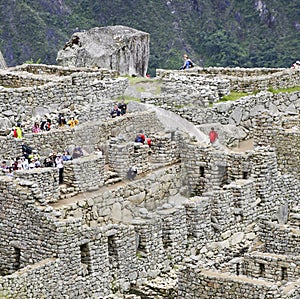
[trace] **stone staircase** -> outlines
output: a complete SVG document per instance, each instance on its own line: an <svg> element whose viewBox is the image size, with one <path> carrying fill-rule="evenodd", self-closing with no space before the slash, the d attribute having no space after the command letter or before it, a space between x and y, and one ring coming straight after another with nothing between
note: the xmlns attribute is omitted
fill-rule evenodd
<svg viewBox="0 0 300 299"><path fill-rule="evenodd" d="M69 198L74 196L78 194L79 192L74 188L76 187L69 186L66 184L60 184L59 187L60 194L59 198L60 200L63 199Z"/></svg>
<svg viewBox="0 0 300 299"><path fill-rule="evenodd" d="M104 185L109 186L107 185L112 185L121 181L122 181L122 178L118 176L120 175L108 166L110 165L106 165L105 168L105 172Z"/></svg>

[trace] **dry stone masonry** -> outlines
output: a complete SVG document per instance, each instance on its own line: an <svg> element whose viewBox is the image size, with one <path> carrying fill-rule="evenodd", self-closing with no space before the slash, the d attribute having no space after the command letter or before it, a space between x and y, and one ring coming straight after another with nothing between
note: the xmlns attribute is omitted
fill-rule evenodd
<svg viewBox="0 0 300 299"><path fill-rule="evenodd" d="M23 123L30 123L36 117L45 113L55 117L61 109L70 114L76 112L80 121L75 128L53 128L47 132L33 134L25 130L23 139L18 140L5 134L1 135L0 156L3 161L22 154L21 146L25 144L38 150L42 160L54 151L63 152L80 146L84 155L64 163L63 185L58 183L58 172L56 168L40 168L15 172L13 177L0 173L0 297L9 299L28 298L57 298L130 299L153 298L292 299L300 297L300 232L299 129L299 92L277 94L262 92L234 102L217 104L210 108L207 103L232 90L233 76L240 77L245 72L248 81L265 83L266 78L286 81L287 74L298 84L296 78L299 74L286 70L264 69L247 70L239 69L220 69L194 70L190 72L167 71L165 93L160 99L143 99L177 112L197 125L214 123L244 127L245 138L253 138L253 149L237 152L223 145L213 146L196 138L189 130L167 128L161 120L163 108L159 118L155 108L131 109L124 116L109 118L109 109L117 97L123 95L128 85L128 79L119 78L117 72L94 68L35 65L25 65L0 71L0 113L4 131L21 118ZM186 84L195 85L196 94L191 94L191 108L197 107L198 115L191 115L182 94L177 93L175 81L180 89ZM152 145L133 142L141 130L152 140ZM137 167L136 177L128 177L128 169L133 166ZM67 47L79 47L80 39L75 42ZM176 100L185 110L176 110ZM197 100L203 89L202 101ZM19 103L18 109L10 109Z"/></svg>

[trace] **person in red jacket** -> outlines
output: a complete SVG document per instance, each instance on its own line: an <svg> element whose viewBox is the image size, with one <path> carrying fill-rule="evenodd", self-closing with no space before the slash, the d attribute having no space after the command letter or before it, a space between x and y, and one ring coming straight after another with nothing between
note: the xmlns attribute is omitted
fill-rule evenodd
<svg viewBox="0 0 300 299"><path fill-rule="evenodd" d="M210 142L211 144L215 143L215 142L218 138L218 134L214 129L212 126L210 133L209 131L209 136Z"/></svg>

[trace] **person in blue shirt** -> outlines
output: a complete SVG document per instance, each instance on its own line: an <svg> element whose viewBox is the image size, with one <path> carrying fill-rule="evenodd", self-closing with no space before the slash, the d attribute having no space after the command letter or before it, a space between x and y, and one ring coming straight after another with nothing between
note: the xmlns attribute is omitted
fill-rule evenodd
<svg viewBox="0 0 300 299"><path fill-rule="evenodd" d="M184 54L183 59L184 57L184 63L182 67L179 69L183 70L188 69L193 67L193 63L192 62L189 58L187 54Z"/></svg>

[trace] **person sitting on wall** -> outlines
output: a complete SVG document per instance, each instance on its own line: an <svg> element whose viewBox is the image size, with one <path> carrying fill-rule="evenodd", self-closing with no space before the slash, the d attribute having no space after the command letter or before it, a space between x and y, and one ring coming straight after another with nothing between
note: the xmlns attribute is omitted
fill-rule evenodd
<svg viewBox="0 0 300 299"><path fill-rule="evenodd" d="M116 103L111 111L111 113L110 113L112 118L114 118L121 115L121 112L117 104Z"/></svg>
<svg viewBox="0 0 300 299"><path fill-rule="evenodd" d="M179 69L182 70L189 69L193 67L194 65L191 60L191 58L190 60L187 54L184 54L183 59L184 57L184 63L182 67Z"/></svg>
<svg viewBox="0 0 300 299"><path fill-rule="evenodd" d="M71 117L69 121L66 123L72 128L73 128L80 122L78 120L73 117Z"/></svg>

